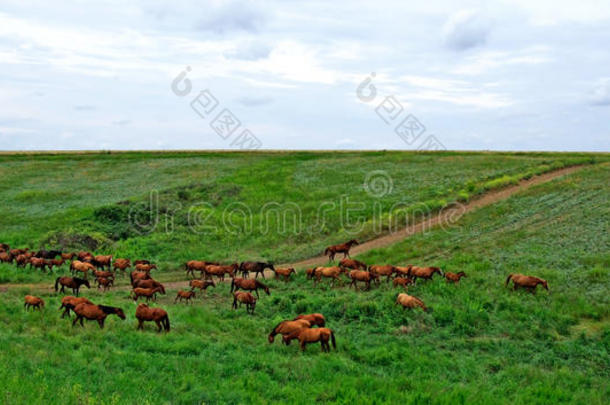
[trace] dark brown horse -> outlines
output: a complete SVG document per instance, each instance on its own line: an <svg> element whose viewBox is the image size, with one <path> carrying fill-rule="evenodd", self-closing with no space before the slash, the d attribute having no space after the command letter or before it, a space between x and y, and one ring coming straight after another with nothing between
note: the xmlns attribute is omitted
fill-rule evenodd
<svg viewBox="0 0 610 405"><path fill-rule="evenodd" d="M311 323L305 319L291 320L286 320L281 322L273 328L268 337L269 343L273 343L277 334L287 335L293 332L302 328L309 328L311 325Z"/></svg>
<svg viewBox="0 0 610 405"><path fill-rule="evenodd" d="M71 288L74 294L78 297L80 287L84 284L87 288L91 288L88 280L75 277L58 277L55 282L55 291L58 292L58 286L61 285L60 293L65 293L64 288L66 287Z"/></svg>
<svg viewBox="0 0 610 405"><path fill-rule="evenodd" d="M164 310L160 308L151 308L146 304L140 303L136 309L136 317L138 320L138 330L143 330L143 323L147 321L154 321L158 328L158 332L161 332L164 328L166 332L170 332L170 323L168 313Z"/></svg>
<svg viewBox="0 0 610 405"><path fill-rule="evenodd" d="M236 291L233 293L234 299L232 306L233 309L237 309L238 301L240 308L242 304L246 304L246 308L247 312L253 315L256 305L256 299L251 293L247 292L240 291Z"/></svg>
<svg viewBox="0 0 610 405"><path fill-rule="evenodd" d="M258 299L259 297L258 288L262 289L270 296L270 290L265 284L255 279L233 278L231 285L231 292L237 291L239 289L249 291L255 291Z"/></svg>
<svg viewBox="0 0 610 405"><path fill-rule="evenodd" d="M98 285L98 289L102 287L104 292L108 291L113 285L114 283L114 278L98 277L97 276L96 281Z"/></svg>
<svg viewBox="0 0 610 405"><path fill-rule="evenodd" d="M324 254L329 256L329 261L333 261L337 253L343 253L344 258L350 257L349 252L352 246L360 244L355 240L353 239L345 243L331 246L330 246L325 249Z"/></svg>
<svg viewBox="0 0 610 405"><path fill-rule="evenodd" d="M264 262L254 262L248 261L240 263L239 267L239 271L242 273L242 277L247 279L249 276L249 272L255 272L255 277L256 279L260 273L264 279L265 278L264 271L267 267L268 268L275 271L273 264Z"/></svg>
<svg viewBox="0 0 610 405"><path fill-rule="evenodd" d="M103 328L106 317L111 314L117 315L120 319L125 320L126 318L124 313L121 308L102 305L93 305L85 303L83 303L76 305L73 310L77 317L73 321L73 327L79 320L82 327L84 319L97 321L100 327Z"/></svg>
<svg viewBox="0 0 610 405"><path fill-rule="evenodd" d="M510 274L506 280L506 287L512 279L513 283L513 290L517 290L519 288L525 289L535 295L536 288L538 285L542 285L549 292L548 284L546 280L536 277L532 276L528 276L520 274Z"/></svg>
<svg viewBox="0 0 610 405"><path fill-rule="evenodd" d="M305 351L307 343L308 344L320 342L322 351L325 352L330 352L330 348L329 341L332 341L333 348L336 350L336 342L334 334L332 330L327 328L302 328L282 337L284 344L289 345L292 339L298 339L300 343L300 350Z"/></svg>
<svg viewBox="0 0 610 405"><path fill-rule="evenodd" d="M106 268L109 270L111 269L112 259L112 255L98 255L93 258L92 264L98 268L104 270L102 269Z"/></svg>

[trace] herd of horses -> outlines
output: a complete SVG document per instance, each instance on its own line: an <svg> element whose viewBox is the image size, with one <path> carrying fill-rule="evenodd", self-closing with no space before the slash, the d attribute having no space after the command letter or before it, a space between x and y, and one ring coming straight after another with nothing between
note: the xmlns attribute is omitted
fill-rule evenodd
<svg viewBox="0 0 610 405"><path fill-rule="evenodd" d="M125 258L114 258L110 255L95 255L85 251L69 253L53 250L10 249L9 245L0 243L0 262L10 263L15 262L17 266L25 268L27 264L42 271L60 268L69 261L69 268L73 275L56 277L55 292L65 293L65 288L71 289L74 296L65 296L59 309L63 311L61 318L70 317L70 310L76 315L71 325L83 324L84 320L96 321L102 329L107 315L115 315L124 320L126 316L121 308L96 304L84 297L79 297L80 287L92 288L87 275L93 274L97 287L106 291L113 286L116 275L133 268L129 275L131 289L129 297L137 303L139 299L145 299L147 303L138 303L136 310L137 330L143 329L144 322L155 322L159 331L170 332L170 323L167 311L158 307L149 307L149 301L156 301L157 294L166 294L165 286L151 276L151 271L158 267L146 259L132 262ZM462 271L456 273L444 272L438 267L379 265L370 265L351 258L349 254L351 248L359 243L355 239L342 244L328 247L324 252L332 262L336 254L342 253L343 257L336 266L319 266L305 270L306 278L311 279L315 287L325 279L329 279L332 286L346 282L357 291L359 284L364 284L366 290L380 285L382 279L404 289L396 298L395 304L405 309L421 308L425 312L433 311L419 298L408 294L408 288L419 280L432 280L436 273L450 284L457 284L467 275ZM288 282L296 272L294 268L275 268L272 263L249 261L224 265L216 262L192 260L184 264L187 276L193 277L189 282L190 290L179 290L173 302L193 303L197 289L201 292L224 281L227 276L231 279L230 292L233 299L231 306L234 310L245 304L247 314L254 314L260 290L270 296L270 288L257 278L265 279L265 269L271 270L277 278ZM333 331L325 327L326 321L323 315L315 313L282 321L268 334L269 343L273 343L275 335L282 334L282 342L288 346L292 340L298 340L302 351L309 343L320 342L322 351L330 351L330 343L336 349L336 340ZM505 283L507 287L512 280L514 290L522 288L534 294L538 285L549 290L547 281L536 277L510 273ZM26 294L24 308L43 310L45 303L41 298ZM199 272L199 278L195 278L195 272ZM248 276L254 272L254 279Z"/></svg>

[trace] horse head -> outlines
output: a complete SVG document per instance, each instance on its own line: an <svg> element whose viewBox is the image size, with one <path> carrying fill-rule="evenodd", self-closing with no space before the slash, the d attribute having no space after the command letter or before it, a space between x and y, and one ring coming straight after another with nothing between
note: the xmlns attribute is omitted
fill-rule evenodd
<svg viewBox="0 0 610 405"><path fill-rule="evenodd" d="M116 309L115 307L115 313L120 319L125 320L126 318L126 317L122 309L117 307Z"/></svg>

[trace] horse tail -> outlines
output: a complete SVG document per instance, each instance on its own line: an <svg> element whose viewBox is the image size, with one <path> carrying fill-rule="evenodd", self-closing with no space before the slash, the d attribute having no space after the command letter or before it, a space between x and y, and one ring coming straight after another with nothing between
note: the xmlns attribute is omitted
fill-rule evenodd
<svg viewBox="0 0 610 405"><path fill-rule="evenodd" d="M330 333L332 344L334 349L336 350L336 341L335 336L333 331L331 329Z"/></svg>
<svg viewBox="0 0 610 405"><path fill-rule="evenodd" d="M330 248L326 248L324 252L324 256L329 255L331 252Z"/></svg>
<svg viewBox="0 0 610 405"><path fill-rule="evenodd" d="M164 318L164 322L166 331L170 332L170 323L169 316L166 314Z"/></svg>
<svg viewBox="0 0 610 405"><path fill-rule="evenodd" d="M509 274L506 280L505 285L505 286L509 286L508 285L510 281L513 276L513 274Z"/></svg>
<svg viewBox="0 0 610 405"><path fill-rule="evenodd" d="M60 280L60 277L58 277L55 282L55 290L57 293L58 289L58 285Z"/></svg>
<svg viewBox="0 0 610 405"><path fill-rule="evenodd" d="M231 282L231 288L230 292L232 293L234 291L235 283L235 279L233 278Z"/></svg>

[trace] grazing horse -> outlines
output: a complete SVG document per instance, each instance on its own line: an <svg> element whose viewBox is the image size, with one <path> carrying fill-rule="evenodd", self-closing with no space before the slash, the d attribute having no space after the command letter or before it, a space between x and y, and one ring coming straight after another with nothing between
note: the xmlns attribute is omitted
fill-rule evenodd
<svg viewBox="0 0 610 405"><path fill-rule="evenodd" d="M358 289L357 282L363 282L367 285L365 290L370 290L371 286L371 282L379 279L379 276L377 274L367 271L357 270L353 270L348 273L348 275L351 280L350 287L353 286L356 291Z"/></svg>
<svg viewBox="0 0 610 405"><path fill-rule="evenodd" d="M197 288L201 291L205 290L210 286L215 288L217 286L216 285L213 280L200 280L194 279L196 280L190 280L189 285L193 291L196 287Z"/></svg>
<svg viewBox="0 0 610 405"><path fill-rule="evenodd" d="M82 327L83 325L83 319L92 320L96 320L98 323L101 329L103 329L106 317L111 314L116 314L120 319L125 320L126 316L121 308L102 305L98 305L83 303L76 305L73 310L77 317L73 321L73 327L79 320Z"/></svg>
<svg viewBox="0 0 610 405"><path fill-rule="evenodd" d="M90 271L94 272L96 270L95 266L90 263L81 261L79 260L75 260L71 262L70 266L70 270L73 274L76 272L80 272L84 274L84 278L87 279L88 275L89 270Z"/></svg>
<svg viewBox="0 0 610 405"><path fill-rule="evenodd" d="M273 270L275 274L275 278L281 278L286 282L290 280L290 277L292 273L296 274L296 272L294 268L287 268L285 269L279 268Z"/></svg>
<svg viewBox="0 0 610 405"><path fill-rule="evenodd" d="M93 261L92 263L97 267L103 270L103 269L107 267L109 271L111 269L112 259L112 255L96 255L98 256L94 256Z"/></svg>
<svg viewBox="0 0 610 405"><path fill-rule="evenodd" d="M95 279L98 285L98 289L103 287L103 291L105 292L109 290L113 285L114 284L114 280L113 278L99 277Z"/></svg>
<svg viewBox="0 0 610 405"><path fill-rule="evenodd" d="M395 272L395 266L389 265L371 265L368 270L373 273L380 277L382 276L386 276L386 280L387 284L389 282L391 277Z"/></svg>
<svg viewBox="0 0 610 405"><path fill-rule="evenodd" d="M8 263L12 263L13 259L13 257L10 253L4 252L0 252L0 262Z"/></svg>
<svg viewBox="0 0 610 405"><path fill-rule="evenodd" d="M65 293L64 290L65 287L71 288L74 294L78 297L80 287L84 284L87 288L91 288L88 280L75 277L58 277L55 282L55 291L58 292L58 286L61 285L60 293Z"/></svg>
<svg viewBox="0 0 610 405"><path fill-rule="evenodd" d="M46 259L53 259L57 256L61 255L61 251L57 250L48 250L50 251L44 250L40 250L34 254L34 257ZM25 253L25 250L24 252L21 253Z"/></svg>
<svg viewBox="0 0 610 405"><path fill-rule="evenodd" d="M51 272L54 266L59 268L60 267L65 263L65 259L61 258L59 259L45 259L45 263Z"/></svg>
<svg viewBox="0 0 610 405"><path fill-rule="evenodd" d="M409 265L404 267L402 266L394 266L394 272L395 276L400 277L409 277L409 270L411 269L412 265Z"/></svg>
<svg viewBox="0 0 610 405"><path fill-rule="evenodd" d="M237 305L238 301L240 308L242 304L246 304L246 309L248 313L254 314L256 303L256 298L249 292L236 291L233 293L234 299L232 306L233 309L237 309Z"/></svg>
<svg viewBox="0 0 610 405"><path fill-rule="evenodd" d="M8 244L4 243L0 243L0 250L5 251L9 250L10 248L10 246Z"/></svg>
<svg viewBox="0 0 610 405"><path fill-rule="evenodd" d="M305 351L307 344L319 342L321 343L321 348L323 352L330 352L330 348L329 341L332 341L333 348L336 350L336 342L334 334L332 330L327 328L302 328L282 337L284 344L289 345L292 339L298 339L300 343L300 350Z"/></svg>
<svg viewBox="0 0 610 405"><path fill-rule="evenodd" d="M302 328L308 328L312 325L308 320L302 319L297 320L286 320L281 322L273 328L268 337L269 344L273 343L277 334L287 335L293 332Z"/></svg>
<svg viewBox="0 0 610 405"><path fill-rule="evenodd" d="M156 294L161 291L161 288L157 287L158 288L142 288L136 287L131 291L130 296L132 298L137 302L140 296L141 297L145 297L147 302L151 300L156 301Z"/></svg>
<svg viewBox="0 0 610 405"><path fill-rule="evenodd" d="M25 268L25 266L30 262L30 258L27 255L23 254L19 254L15 259L15 260L17 267L21 267Z"/></svg>
<svg viewBox="0 0 610 405"><path fill-rule="evenodd" d="M314 275L314 287L321 281L322 277L327 278L332 278L332 286L334 286L337 281L341 283L340 275L347 272L347 270L337 266L331 267L319 267L315 268Z"/></svg>
<svg viewBox="0 0 610 405"><path fill-rule="evenodd" d="M513 290L517 290L518 288L522 288L527 290L533 294L535 294L536 288L539 284L543 286L549 292L548 284L546 280L536 277L532 276L528 276L520 274L510 274L506 280L505 286L507 286L512 279L513 283Z"/></svg>
<svg viewBox="0 0 610 405"><path fill-rule="evenodd" d="M61 255L60 255L63 260L72 260L76 255L76 253L72 252L74 253L61 253Z"/></svg>
<svg viewBox="0 0 610 405"><path fill-rule="evenodd" d="M44 272L46 266L45 259L41 258L33 257L30 260L29 265L30 263L30 269L33 267L39 269Z"/></svg>
<svg viewBox="0 0 610 405"><path fill-rule="evenodd" d="M80 261L85 261L89 262L92 261L93 257L93 254L89 252L83 251L79 251L76 255L77 259Z"/></svg>
<svg viewBox="0 0 610 405"><path fill-rule="evenodd" d="M359 244L356 240L352 239L352 240L342 244L330 246L325 249L324 254L329 256L329 261L333 261L337 253L343 253L344 258L350 257L349 252L353 245L357 245Z"/></svg>
<svg viewBox="0 0 610 405"><path fill-rule="evenodd" d="M231 285L231 292L237 291L239 289L250 291L255 291L258 299L259 297L258 288L263 289L267 295L271 295L268 286L255 279L233 278Z"/></svg>
<svg viewBox="0 0 610 405"><path fill-rule="evenodd" d="M62 303L58 310L65 309L61 316L62 319L67 315L69 318L71 309L73 310L75 306L81 303L86 303L92 305L94 304L88 299L84 297L66 296L62 298L61 303Z"/></svg>
<svg viewBox="0 0 610 405"><path fill-rule="evenodd" d="M97 278L110 278L114 279L115 278L115 274L113 272L109 271L105 271L95 270L94 272L94 276Z"/></svg>
<svg viewBox="0 0 610 405"><path fill-rule="evenodd" d="M196 295L194 291L189 291L179 290L175 299L175 304L179 299L181 303L183 299L185 300L187 304L190 302L192 303L191 299L196 297Z"/></svg>
<svg viewBox="0 0 610 405"><path fill-rule="evenodd" d="M134 280L134 284L133 287L138 288L158 288L160 293L162 294L166 294L166 291L163 284L151 278L150 279L142 280L143 279L138 280Z"/></svg>
<svg viewBox="0 0 610 405"><path fill-rule="evenodd" d="M24 308L27 310L31 307L40 310L44 307L45 303L44 302L41 298L30 295L26 295L25 298Z"/></svg>
<svg viewBox="0 0 610 405"><path fill-rule="evenodd" d="M459 282L462 277L467 277L466 273L462 271L461 271L457 273L446 272L445 275L446 280L448 283L451 282L455 284Z"/></svg>
<svg viewBox="0 0 610 405"><path fill-rule="evenodd" d="M295 318L294 320L304 319L310 322L312 326L315 325L320 327L324 327L325 325L325 318L322 314L318 313L314 313L312 314L300 315Z"/></svg>
<svg viewBox="0 0 610 405"><path fill-rule="evenodd" d="M275 270L273 264L264 262L252 262L249 261L245 262L241 262L239 266L239 270L242 274L242 278L249 278L249 272L255 272L255 277L256 279L260 273L264 279L265 278L264 271L267 267L271 270Z"/></svg>
<svg viewBox="0 0 610 405"><path fill-rule="evenodd" d="M144 280L151 279L150 273L146 272L142 272L135 270L131 272L130 277L130 281L132 286L135 286L135 282L138 280Z"/></svg>
<svg viewBox="0 0 610 405"><path fill-rule="evenodd" d="M219 265L219 263L215 262L214 262L192 260L185 263L186 274L188 277L189 273L192 277L195 277L194 273L195 271L199 271L201 276L203 276L203 274L207 265Z"/></svg>
<svg viewBox="0 0 610 405"><path fill-rule="evenodd" d="M433 309L426 307L422 300L414 296L409 295L405 293L400 293L397 297L395 304L396 305L400 304L403 308L403 310L408 308L409 309L413 309L417 307L421 307L425 312L431 312Z"/></svg>
<svg viewBox="0 0 610 405"><path fill-rule="evenodd" d="M113 260L112 266L115 271L118 269L124 272L126 271L126 269L131 267L131 264L130 259L121 258L117 258Z"/></svg>
<svg viewBox="0 0 610 405"><path fill-rule="evenodd" d="M158 332L161 332L164 328L166 332L170 332L170 323L168 313L164 310L160 308L151 308L146 304L140 303L136 309L136 317L138 320L138 330L143 329L143 323L146 321L154 321L158 328Z"/></svg>
<svg viewBox="0 0 610 405"><path fill-rule="evenodd" d="M412 278L419 278L427 280L430 280L435 273L438 273L442 278L443 274L440 268L436 267L421 267L409 265L410 268L408 272L408 276Z"/></svg>
<svg viewBox="0 0 610 405"><path fill-rule="evenodd" d="M149 273L152 269L157 269L157 268L156 264L151 264L139 263L135 265L135 269L138 271L145 272Z"/></svg>
<svg viewBox="0 0 610 405"><path fill-rule="evenodd" d="M415 284L415 280L411 278L407 277L396 277L393 281L393 285L394 287L401 286L406 290L408 285L413 285Z"/></svg>
<svg viewBox="0 0 610 405"><path fill-rule="evenodd" d="M352 270L367 270L367 265L363 262L359 261L355 259L348 258L344 258L339 262L339 266L343 268L346 268Z"/></svg>
<svg viewBox="0 0 610 405"><path fill-rule="evenodd" d="M152 263L148 260L142 259L138 260L136 260L134 261L134 265L141 264L150 264Z"/></svg>
<svg viewBox="0 0 610 405"><path fill-rule="evenodd" d="M228 274L232 278L234 278L235 274L239 267L238 263L234 263L230 265L208 265L204 267L205 278L211 278L216 275L221 281L224 281L225 275Z"/></svg>

